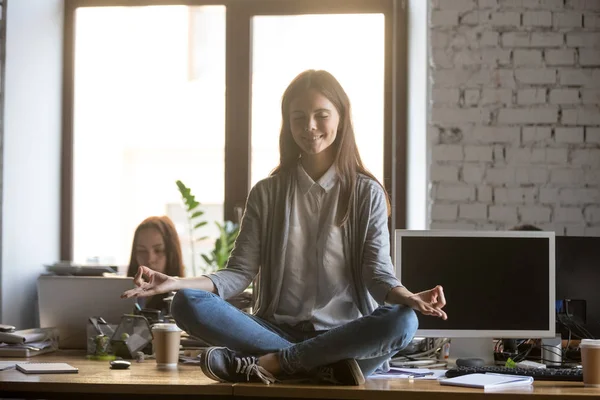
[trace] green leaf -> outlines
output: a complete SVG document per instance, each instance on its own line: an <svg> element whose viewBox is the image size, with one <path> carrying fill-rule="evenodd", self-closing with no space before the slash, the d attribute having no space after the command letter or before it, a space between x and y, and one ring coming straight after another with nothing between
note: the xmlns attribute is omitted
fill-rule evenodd
<svg viewBox="0 0 600 400"><path fill-rule="evenodd" d="M197 201L195 196L189 188L180 180L176 180L175 182L181 197L185 209L187 213L188 226L191 236L189 240L192 248L194 243L199 240L205 240L207 237L195 238L194 231L199 228L207 224L207 222L201 219L205 212L198 208L201 207L201 203ZM201 255L210 267L211 271L214 267L214 258L205 257L202 253ZM192 269L196 276L196 258L193 254L192 263Z"/></svg>
<svg viewBox="0 0 600 400"><path fill-rule="evenodd" d="M213 249L207 254L200 254L202 258L209 268L204 270L221 269L225 267L235 244L235 240L239 234L239 225L235 224L230 221L224 221L223 224L215 221L215 224L219 230L219 237L215 241ZM201 203L197 201L195 196L187 186L181 181L177 179L176 184L180 193L187 212L190 229L192 231L196 230L206 225L208 221L202 221L201 217L206 213L200 209ZM191 242L203 240L208 238L205 236L200 238L190 238ZM192 221L200 221L196 223Z"/></svg>
<svg viewBox="0 0 600 400"><path fill-rule="evenodd" d="M194 224L194 229L197 229L201 227L206 225L208 223L205 221L203 221L199 223L195 225Z"/></svg>
<svg viewBox="0 0 600 400"><path fill-rule="evenodd" d="M197 211L193 213L190 218L193 219L201 216L205 213L202 211Z"/></svg>
<svg viewBox="0 0 600 400"><path fill-rule="evenodd" d="M203 254L201 256L208 265L213 265L213 260L207 257L207 255Z"/></svg>

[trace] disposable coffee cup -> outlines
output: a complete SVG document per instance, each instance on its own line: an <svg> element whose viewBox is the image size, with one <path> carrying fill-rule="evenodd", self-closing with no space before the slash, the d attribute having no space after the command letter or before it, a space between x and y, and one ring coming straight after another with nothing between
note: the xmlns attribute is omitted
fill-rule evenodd
<svg viewBox="0 0 600 400"><path fill-rule="evenodd" d="M166 323L159 323L152 326L153 340L153 348L155 355L157 366L160 369L176 369L178 364L181 331L176 324Z"/></svg>
<svg viewBox="0 0 600 400"><path fill-rule="evenodd" d="M583 373L583 378L584 386L593 387L600 387L600 340L583 339L580 344Z"/></svg>

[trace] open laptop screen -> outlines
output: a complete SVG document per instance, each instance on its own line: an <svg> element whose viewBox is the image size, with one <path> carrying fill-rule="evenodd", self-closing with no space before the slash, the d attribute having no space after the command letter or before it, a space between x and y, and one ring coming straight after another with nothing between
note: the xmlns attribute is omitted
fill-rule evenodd
<svg viewBox="0 0 600 400"><path fill-rule="evenodd" d="M119 277L90 277L68 276L39 276L38 281L38 295L40 327L54 327L59 329L59 348L70 349L85 349L87 345L86 328L89 317L102 317L110 324L118 324L122 315L133 312L135 299L120 299L120 294L133 287L133 278Z"/></svg>

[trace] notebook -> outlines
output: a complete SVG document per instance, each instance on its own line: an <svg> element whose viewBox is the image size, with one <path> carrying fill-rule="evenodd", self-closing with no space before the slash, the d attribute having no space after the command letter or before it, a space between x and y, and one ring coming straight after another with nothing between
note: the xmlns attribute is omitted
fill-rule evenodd
<svg viewBox="0 0 600 400"><path fill-rule="evenodd" d="M533 382L533 377L525 376L517 376L513 375L488 373L484 374L478 373L474 373L441 380L440 381L440 385L447 385L468 387L488 389L503 387L518 386L531 385Z"/></svg>
<svg viewBox="0 0 600 400"><path fill-rule="evenodd" d="M16 363L16 369L26 374L44 374L67 373L78 373L78 368L72 366L66 363Z"/></svg>

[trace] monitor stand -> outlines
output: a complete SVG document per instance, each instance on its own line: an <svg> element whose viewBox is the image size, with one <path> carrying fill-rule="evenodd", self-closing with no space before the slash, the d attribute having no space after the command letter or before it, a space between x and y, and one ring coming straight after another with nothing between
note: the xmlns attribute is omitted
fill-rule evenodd
<svg viewBox="0 0 600 400"><path fill-rule="evenodd" d="M494 353L493 338L451 338L450 351L449 357L451 363L455 363L456 359L461 358L479 358L483 359L486 365L494 365Z"/></svg>

